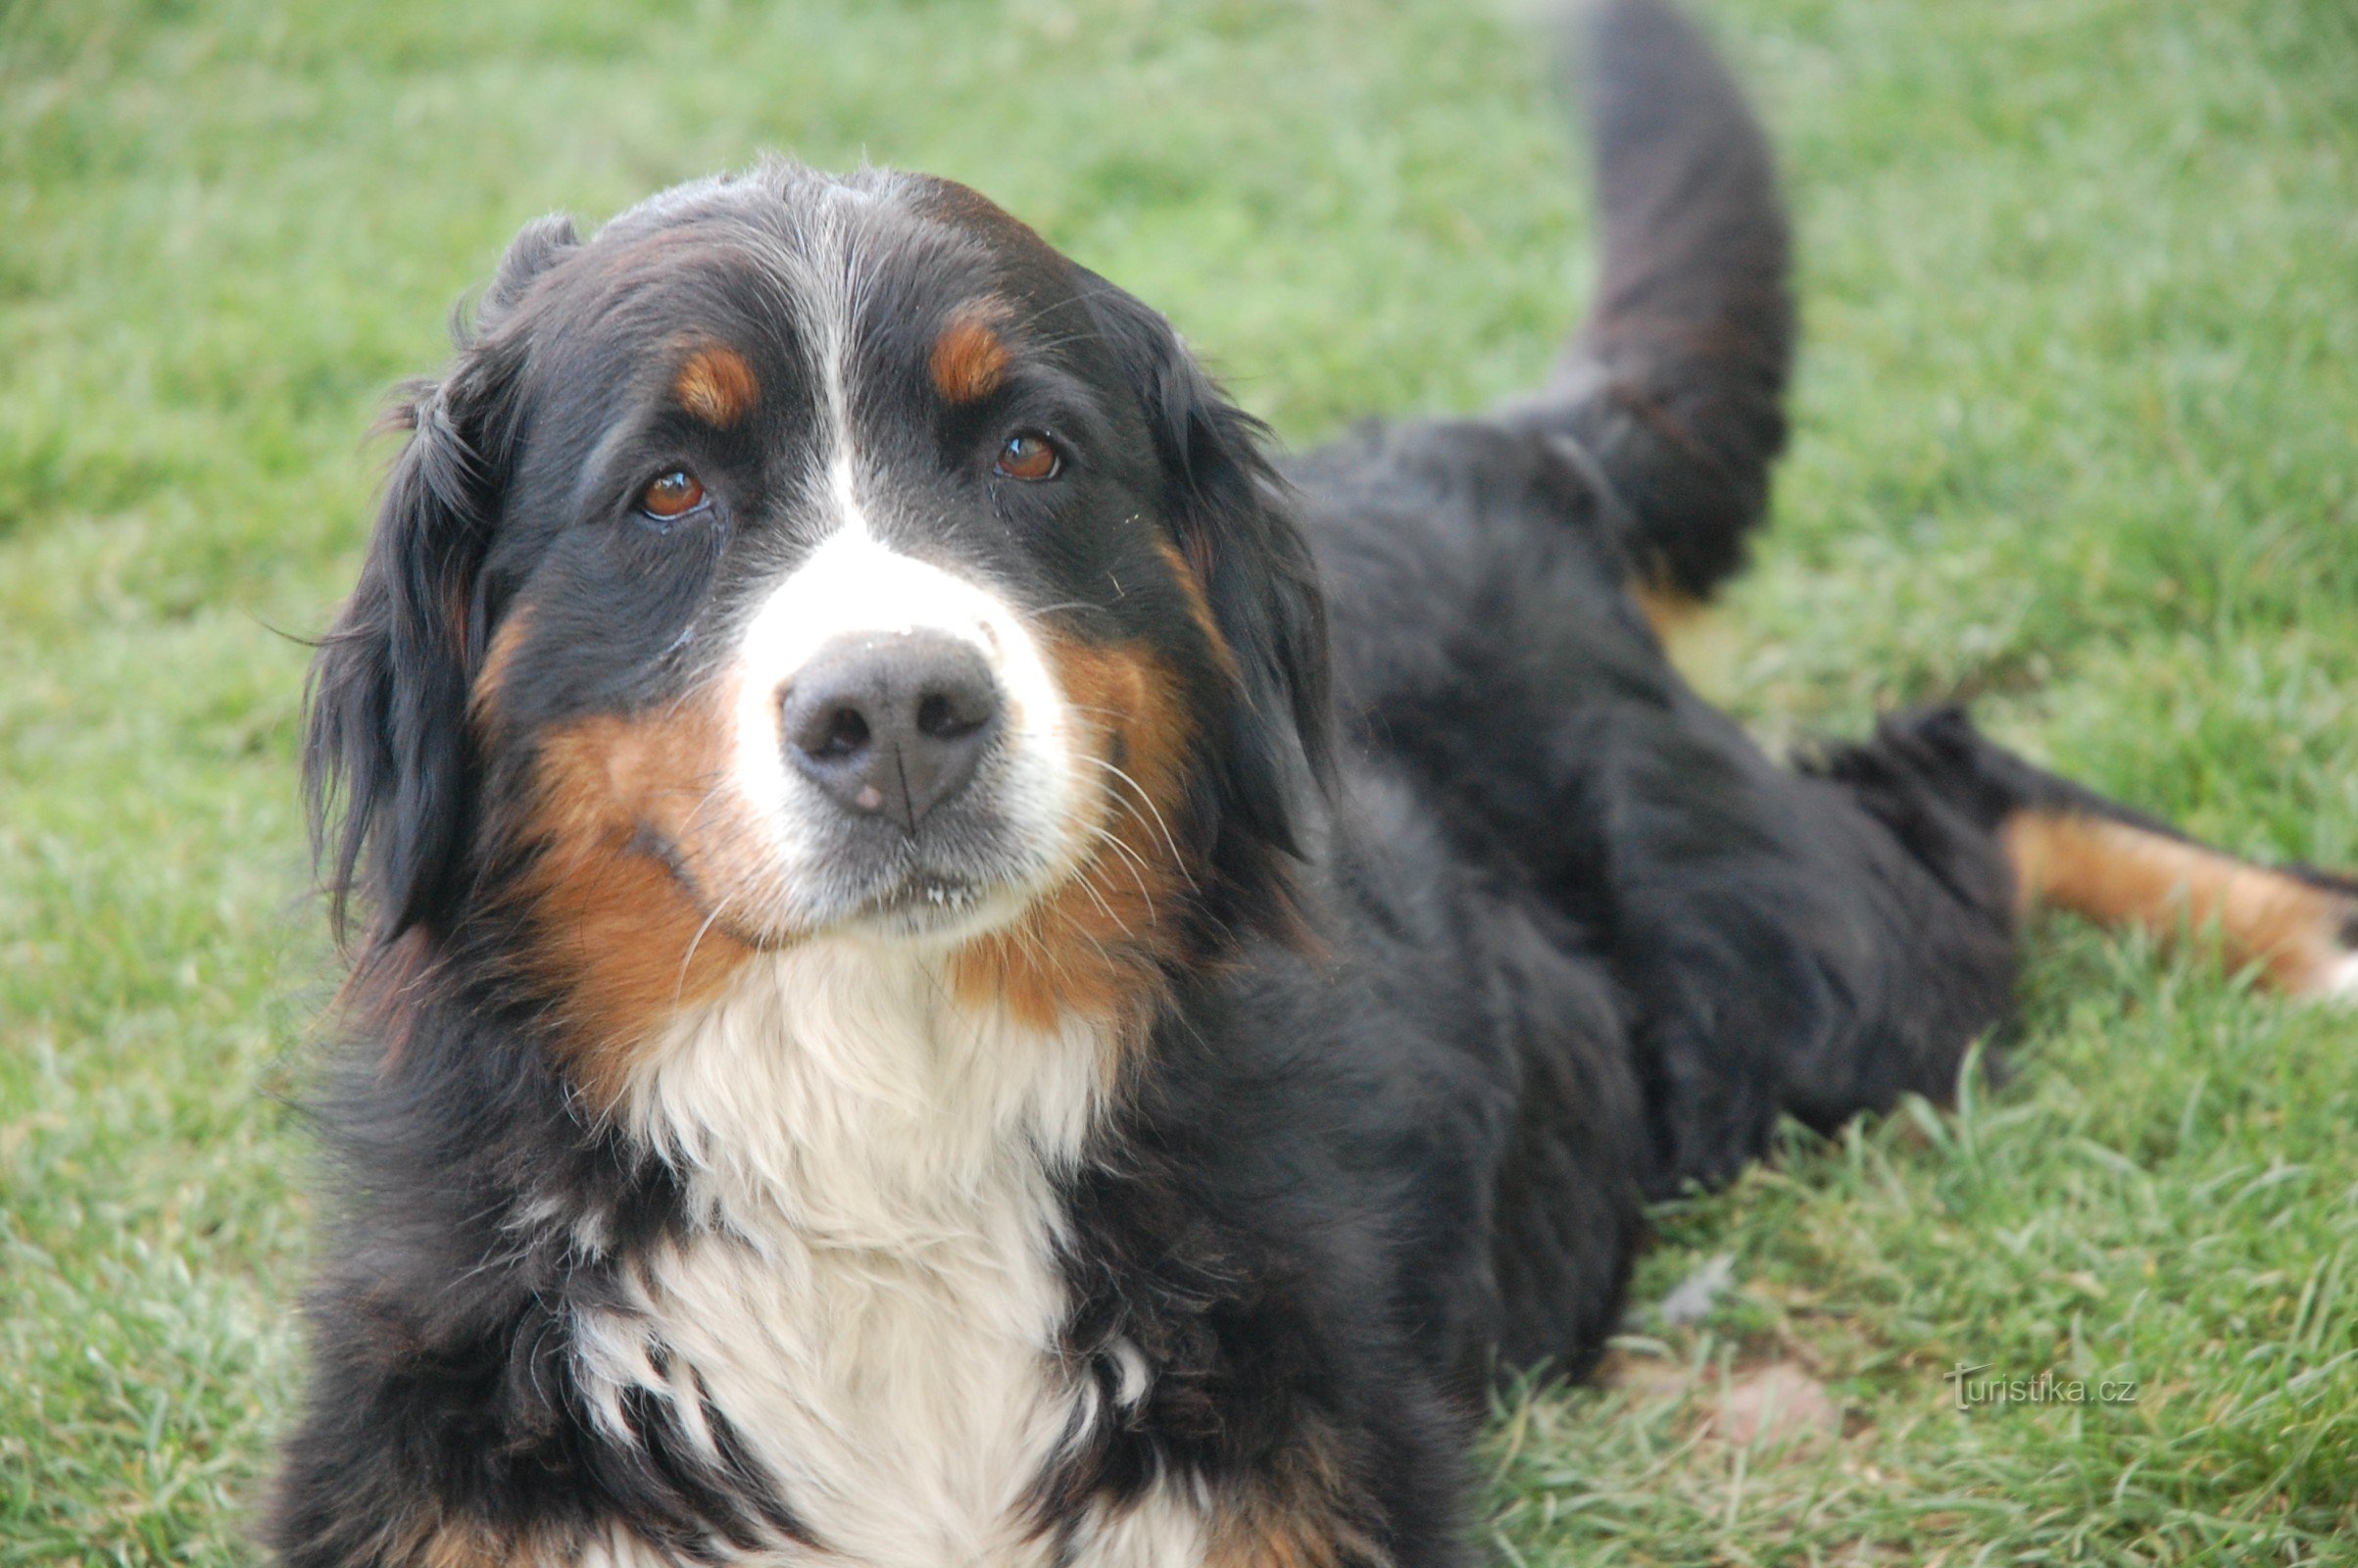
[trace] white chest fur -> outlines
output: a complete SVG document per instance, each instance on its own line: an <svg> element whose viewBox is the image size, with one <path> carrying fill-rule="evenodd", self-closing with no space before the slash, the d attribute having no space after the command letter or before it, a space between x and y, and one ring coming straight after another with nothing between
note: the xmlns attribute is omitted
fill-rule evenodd
<svg viewBox="0 0 2358 1568"><path fill-rule="evenodd" d="M648 1056L626 1102L631 1129L683 1173L696 1225L687 1239L646 1257L631 1281L636 1313L603 1313L582 1324L579 1340L591 1392L620 1435L622 1391L635 1386L668 1401L694 1440L708 1439L696 1386L774 1477L795 1514L826 1544L825 1562L934 1568L1038 1563L1049 1549L1022 1518L1026 1492L1095 1395L1061 1368L1054 1343L1068 1302L1053 1257L1060 1220L1052 1182L1075 1157L1102 1103L1108 1053L1086 1028L1048 1034L951 1003L936 963L898 947L830 941L761 958L723 997L680 1020ZM1154 1502L1085 1531L1084 1560L1110 1568L1158 1568L1201 1560L1202 1531L1193 1509Z"/></svg>

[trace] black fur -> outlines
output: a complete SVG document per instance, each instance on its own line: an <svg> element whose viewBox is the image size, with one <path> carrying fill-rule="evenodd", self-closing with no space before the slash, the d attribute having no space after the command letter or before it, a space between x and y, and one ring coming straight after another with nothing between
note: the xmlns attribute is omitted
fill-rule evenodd
<svg viewBox="0 0 2358 1568"><path fill-rule="evenodd" d="M1056 1176L1068 1320L1041 1375L1097 1391L1024 1505L1043 1562L1086 1561L1087 1525L1170 1483L1235 1528L1301 1528L1337 1568L1427 1568L1465 1561L1466 1439L1496 1377L1586 1372L1619 1320L1646 1197L1729 1178L1790 1114L1823 1130L1909 1092L1945 1096L1971 1048L2008 1018L2016 935L2000 825L2026 804L2114 808L2003 754L1952 712L1902 720L1799 771L1776 765L1671 669L1630 590L1710 591L1763 514L1793 339L1784 226L1761 135L1725 74L1683 21L1654 0L1618 0L1600 13L1596 126L1607 259L1597 309L1555 386L1488 418L1380 425L1278 467L1160 318L960 191L866 181L877 364L918 364L938 312L981 286L1011 302L1033 368L980 413L936 410L912 379L860 408L913 499L897 538L988 576L1074 639L1153 649L1182 690L1191 753L1170 844L1190 870L1140 1046L1083 1159ZM712 1404L709 1451L657 1400L602 1427L580 1384L580 1323L624 1306L637 1259L695 1231L679 1172L598 1110L516 894L543 861L525 810L539 746L566 722L676 703L704 666L699 617L805 548L771 494L811 462L808 370L788 347L751 350L768 401L741 428L694 430L664 412L643 347L717 318L761 346L788 341L779 280L760 270L819 181L772 169L658 200L585 244L556 220L519 237L441 385L420 389L358 588L316 664L307 760L329 890L365 903L353 1065L334 1112L350 1214L316 1298L314 1402L288 1447L271 1539L300 1565L489 1561L522 1544L561 1559L619 1526L683 1561L825 1543ZM1051 405L1095 444L1063 490L977 489L970 455L1024 409ZM720 504L675 528L628 513L630 486L685 453ZM521 632L491 727L469 710L495 636ZM1138 1400L1110 1416L1134 1355L1148 1370ZM1174 556L1199 587L1211 628L1192 618Z"/></svg>
<svg viewBox="0 0 2358 1568"><path fill-rule="evenodd" d="M313 666L305 758L316 855L326 868L333 922L341 933L352 895L365 889L388 940L418 923L447 920L459 891L450 881L469 827L467 690L483 655L491 613L484 565L511 460L520 348L498 331L532 281L578 244L570 219L554 216L527 225L512 243L470 325L453 323L463 362L442 382L420 381L407 388L387 423L414 433L391 472L361 579Z"/></svg>
<svg viewBox="0 0 2358 1568"><path fill-rule="evenodd" d="M1208 862L1213 879L1210 920L1224 928L1266 927L1291 918L1291 864L1302 854L1297 805L1304 785L1332 783L1332 752L1324 606L1309 551L1276 498L1280 481L1263 451L1266 429L1220 394L1160 315L1094 274L1083 274L1089 314L1140 403L1163 484L1163 512L1202 578L1209 609L1238 663L1242 700L1227 704L1207 780L1216 797L1202 815L1217 825Z"/></svg>
<svg viewBox="0 0 2358 1568"><path fill-rule="evenodd" d="M1769 468L1787 436L1782 401L1793 353L1794 314L1788 277L1789 239L1768 147L1733 80L1682 16L1665 5L1613 5L1585 33L1596 182L1606 255L1596 301L1547 396L1529 411L1538 426L1563 432L1609 476L1612 533L1640 577L1652 586L1701 600L1743 565L1746 536L1766 514Z"/></svg>

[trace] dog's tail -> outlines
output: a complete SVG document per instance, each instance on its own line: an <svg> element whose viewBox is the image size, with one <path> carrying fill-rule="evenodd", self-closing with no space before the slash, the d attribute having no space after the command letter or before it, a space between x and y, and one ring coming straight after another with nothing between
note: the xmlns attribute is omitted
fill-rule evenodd
<svg viewBox="0 0 2358 1568"><path fill-rule="evenodd" d="M1600 280L1591 314L1548 390L1514 413L1577 442L1613 491L1624 549L1643 594L1700 602L1744 564L1746 536L1766 512L1770 468L1787 437L1783 405L1795 336L1787 224L1764 133L1731 75L1689 22L1662 0L1607 0L1586 16L1586 71L1603 255Z"/></svg>
<svg viewBox="0 0 2358 1568"><path fill-rule="evenodd" d="M1959 710L1948 707L1890 716L1866 745L1837 749L1815 760L1809 770L1843 784L1938 870L1938 856L1922 856L1921 847L1940 837L1912 830L1928 798L1996 840L2009 872L2018 913L2043 906L2067 909L2109 928L2139 927L2162 941L2213 939L2231 965L2252 968L2282 992L2358 1005L2358 881L2306 866L2258 864L2193 840L2175 827L2029 763L1982 735Z"/></svg>

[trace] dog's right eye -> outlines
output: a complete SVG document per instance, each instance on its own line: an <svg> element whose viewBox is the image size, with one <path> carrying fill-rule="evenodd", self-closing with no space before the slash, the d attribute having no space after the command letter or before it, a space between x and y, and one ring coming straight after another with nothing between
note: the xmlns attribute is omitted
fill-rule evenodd
<svg viewBox="0 0 2358 1568"><path fill-rule="evenodd" d="M639 510L649 517L663 521L674 520L700 510L709 504L705 489L694 476L683 469L670 471L653 480L642 493L639 500Z"/></svg>
<svg viewBox="0 0 2358 1568"><path fill-rule="evenodd" d="M1019 431L1007 438L995 462L995 471L1004 476L1029 482L1036 482L1056 477L1061 467L1061 455L1045 434L1033 431Z"/></svg>

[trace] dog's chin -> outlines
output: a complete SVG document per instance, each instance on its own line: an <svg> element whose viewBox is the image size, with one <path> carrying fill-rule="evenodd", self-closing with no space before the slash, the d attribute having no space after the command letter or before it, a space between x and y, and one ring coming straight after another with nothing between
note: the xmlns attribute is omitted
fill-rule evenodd
<svg viewBox="0 0 2358 1568"><path fill-rule="evenodd" d="M838 938L945 952L1016 924L1038 900L1055 890L1066 873L1045 857L1008 855L961 858L968 864L912 857L894 864L831 870L832 874L804 878L785 903L799 911L792 930L756 938L755 946L775 949L804 941Z"/></svg>
<svg viewBox="0 0 2358 1568"><path fill-rule="evenodd" d="M959 857L968 863L945 863L913 853L862 866L782 867L733 882L733 897L716 902L693 856L681 854L658 835L642 831L635 848L654 857L692 903L706 913L706 929L758 952L778 952L816 940L843 938L950 949L1014 924L1033 905L1071 874L1048 857L1017 854ZM730 906L793 911L783 918L748 919L734 916Z"/></svg>
<svg viewBox="0 0 2358 1568"><path fill-rule="evenodd" d="M951 947L982 937L1018 919L1037 895L1034 889L1005 881L988 882L953 873L915 871L868 899L841 926L849 932L875 939L933 947Z"/></svg>

